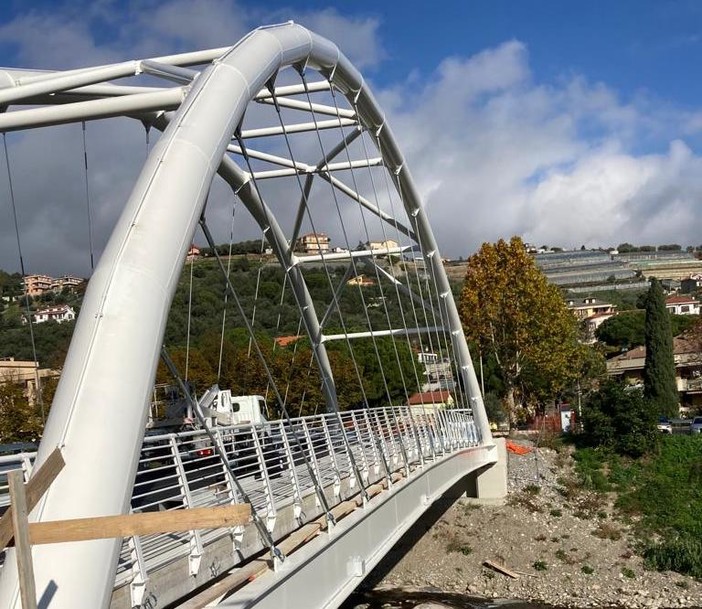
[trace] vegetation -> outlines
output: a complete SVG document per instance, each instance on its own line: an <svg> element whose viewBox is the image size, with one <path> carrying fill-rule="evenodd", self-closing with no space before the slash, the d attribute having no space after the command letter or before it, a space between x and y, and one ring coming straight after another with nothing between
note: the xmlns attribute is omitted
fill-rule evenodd
<svg viewBox="0 0 702 609"><path fill-rule="evenodd" d="M618 491L616 507L624 517L631 517L639 543L639 547L648 568L673 571L702 578L702 482L702 438L696 436L678 435L660 436L655 448L644 458L632 459L602 448L579 449L576 453L576 467L582 484L590 480L599 480L602 491Z"/></svg>
<svg viewBox="0 0 702 609"><path fill-rule="evenodd" d="M577 322L562 300L559 290L550 284L527 253L522 240L515 236L508 242L501 240L495 244L485 243L477 254L469 258L466 275L459 306L467 337L477 348L478 352L491 358L497 367L503 386L503 397L511 419L516 421L518 404L533 409L538 403L556 396L574 383L580 375L585 349L578 341Z"/></svg>
<svg viewBox="0 0 702 609"><path fill-rule="evenodd" d="M645 397L650 401L659 414L673 417L677 415L679 398L675 378L675 366L673 354L673 337L670 324L670 318L665 306L665 298L660 282L656 279L652 279L646 303L646 321L645 325L646 351L646 358L643 372Z"/></svg>
<svg viewBox="0 0 702 609"><path fill-rule="evenodd" d="M657 405L646 399L640 389L627 387L616 380L607 380L600 389L590 395L583 406L583 414L582 419L584 435L583 442L590 446L601 446L612 450L616 453L636 457L643 455L653 449L658 438L656 427L658 413Z"/></svg>
<svg viewBox="0 0 702 609"><path fill-rule="evenodd" d="M645 312L640 310L634 310L621 313L604 321L596 331L596 338L607 346L620 351L628 350L645 344ZM677 336L685 332L699 320L698 316L669 314L672 335Z"/></svg>

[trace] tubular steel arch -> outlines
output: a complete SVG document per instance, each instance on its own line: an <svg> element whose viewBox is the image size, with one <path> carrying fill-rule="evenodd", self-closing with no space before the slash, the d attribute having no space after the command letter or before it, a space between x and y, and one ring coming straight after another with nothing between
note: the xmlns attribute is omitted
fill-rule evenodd
<svg viewBox="0 0 702 609"><path fill-rule="evenodd" d="M287 238L246 170L226 156L250 102L275 81L278 71L287 66L320 72L353 106L357 123L375 137L384 164L412 222L412 230L423 251L427 271L437 286L441 311L457 362L463 388L470 399L483 444L491 438L477 380L434 236L405 160L379 107L360 74L334 44L293 23L257 29L232 47L59 73L0 70L0 105L53 104L45 107L8 112L0 117L0 132L122 115L134 116L165 130L151 152L91 278L36 462L40 465L54 448L60 446L67 465L31 516L32 522L127 513L151 394L168 313L184 258L204 208L210 184L217 172L230 184L264 231L275 255L285 267L297 298L304 305L302 314L321 371L328 407L336 405L335 388L318 317ZM38 545L33 551L38 593L47 608L108 607L121 540L102 540L75 544ZM141 73L157 74L184 85L168 89L108 85L107 80ZM8 558L0 576L0 602L7 607L19 607L17 575L12 556ZM206 62L213 64L199 74L186 67Z"/></svg>

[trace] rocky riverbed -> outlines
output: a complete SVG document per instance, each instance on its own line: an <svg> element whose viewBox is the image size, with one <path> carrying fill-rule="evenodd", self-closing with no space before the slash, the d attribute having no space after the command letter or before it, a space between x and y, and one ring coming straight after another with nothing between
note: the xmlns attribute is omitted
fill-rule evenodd
<svg viewBox="0 0 702 609"><path fill-rule="evenodd" d="M641 558L634 553L632 536L627 526L616 517L609 497L583 490L576 484L571 455L533 446L534 451L525 455L508 454L509 496L504 506L483 506L462 498L438 516L437 521L414 533L416 541L405 539L404 555L394 564L391 556L376 576L375 589L371 595L357 598L354 604L359 607L424 607L422 593L431 593L426 601L447 607L478 606L478 600L511 599L580 608L601 607L651 608L702 607L702 583L672 572L662 573L644 570ZM502 567L517 577L504 575ZM485 565L487 560L493 564L493 569Z"/></svg>

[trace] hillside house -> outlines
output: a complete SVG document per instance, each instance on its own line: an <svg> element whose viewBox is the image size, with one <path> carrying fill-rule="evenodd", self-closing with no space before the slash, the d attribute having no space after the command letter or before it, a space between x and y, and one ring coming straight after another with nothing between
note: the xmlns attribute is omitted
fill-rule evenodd
<svg viewBox="0 0 702 609"><path fill-rule="evenodd" d="M567 307L573 312L577 319L583 323L585 335L582 342L586 344L591 344L596 341L595 334L596 330L603 322L617 314L616 305L600 301L593 297L588 297L581 300L567 300Z"/></svg>
<svg viewBox="0 0 702 609"><path fill-rule="evenodd" d="M677 295L666 298L665 304L666 308L670 313L678 315L700 315L700 303L695 298Z"/></svg>
<svg viewBox="0 0 702 609"><path fill-rule="evenodd" d="M360 274L352 278L347 281L347 285L352 286L369 287L375 285L375 281L373 279L369 278L362 274Z"/></svg>
<svg viewBox="0 0 702 609"><path fill-rule="evenodd" d="M330 251L330 238L324 233L308 233L298 238L296 250L308 254L315 254L326 253Z"/></svg>
<svg viewBox="0 0 702 609"><path fill-rule="evenodd" d="M427 413L432 413L437 409L452 408L455 403L454 399L449 391L432 391L416 393L409 397L408 404L414 412Z"/></svg>
<svg viewBox="0 0 702 609"><path fill-rule="evenodd" d="M702 290L702 274L693 274L688 277L681 280L681 292L685 294L691 294L696 292Z"/></svg>
<svg viewBox="0 0 702 609"><path fill-rule="evenodd" d="M680 394L680 401L683 410L694 408L702 406L702 343L699 339L683 336L673 338L673 347L677 387ZM639 346L608 360L606 364L607 372L610 376L619 376L632 385L643 384L643 370L645 362L646 350L645 346Z"/></svg>
<svg viewBox="0 0 702 609"><path fill-rule="evenodd" d="M393 250L399 247L399 245L397 241L390 239L382 241L370 241L367 245L369 250L373 252L381 253L388 250Z"/></svg>
<svg viewBox="0 0 702 609"><path fill-rule="evenodd" d="M26 360L16 360L12 357L7 358L0 358L0 384L7 383L16 383L23 386L24 394L28 397L30 405L36 404L37 395L36 386L37 377L39 377L40 382L45 379L59 376L59 371L46 368L39 368L38 363L34 361Z"/></svg>
<svg viewBox="0 0 702 609"><path fill-rule="evenodd" d="M35 297L51 290L54 280L51 276L36 274L28 275L23 278L24 285L26 293L31 297Z"/></svg>
<svg viewBox="0 0 702 609"><path fill-rule="evenodd" d="M32 321L37 324L50 321L54 321L58 323L62 323L68 321L73 321L76 317L74 309L68 305L60 305L38 311L32 314Z"/></svg>

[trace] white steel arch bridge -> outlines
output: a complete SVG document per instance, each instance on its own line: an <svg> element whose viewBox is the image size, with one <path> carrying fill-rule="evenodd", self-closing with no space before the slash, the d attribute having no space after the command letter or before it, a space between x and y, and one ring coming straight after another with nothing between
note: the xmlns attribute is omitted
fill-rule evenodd
<svg viewBox="0 0 702 609"><path fill-rule="evenodd" d="M63 72L0 69L0 132L127 116L161 131L92 275L36 460L40 465L57 446L67 463L29 519L36 522L126 513L135 510L248 502L255 513L252 525L230 530L34 546L33 555L40 607L202 606L236 590L221 606L334 607L436 498L465 477L475 478L498 460L481 395L440 253L406 162L383 114L362 76L333 44L294 23L257 29L233 46ZM227 300L250 335L249 351L265 372L267 398L278 415L265 425L226 423L188 432L144 435L159 358L164 360L187 393L183 377L162 348L168 315L184 262L198 225L212 249L217 245L208 221L208 194L215 176L221 177L260 229L281 286L277 330L285 293L297 314L299 335L306 337L322 414L298 418L289 406L288 393L271 370L270 352L255 333L256 307L265 306L257 284L253 312L247 308L226 260L216 256ZM0 575L2 606L19 607L18 577L11 550ZM337 343L350 363L348 378L341 378L334 364ZM382 395L373 401L366 388L371 375L378 375ZM372 370L355 355L361 343L377 366ZM361 320L351 321L344 299L350 293ZM328 289L321 298L312 285L313 273ZM340 395L355 385L354 410ZM113 84L114 79L140 77L136 84ZM191 407L198 414L197 398L188 393ZM342 245L333 252L328 237ZM200 451L205 439L214 450ZM401 363L408 352L414 365Z"/></svg>

